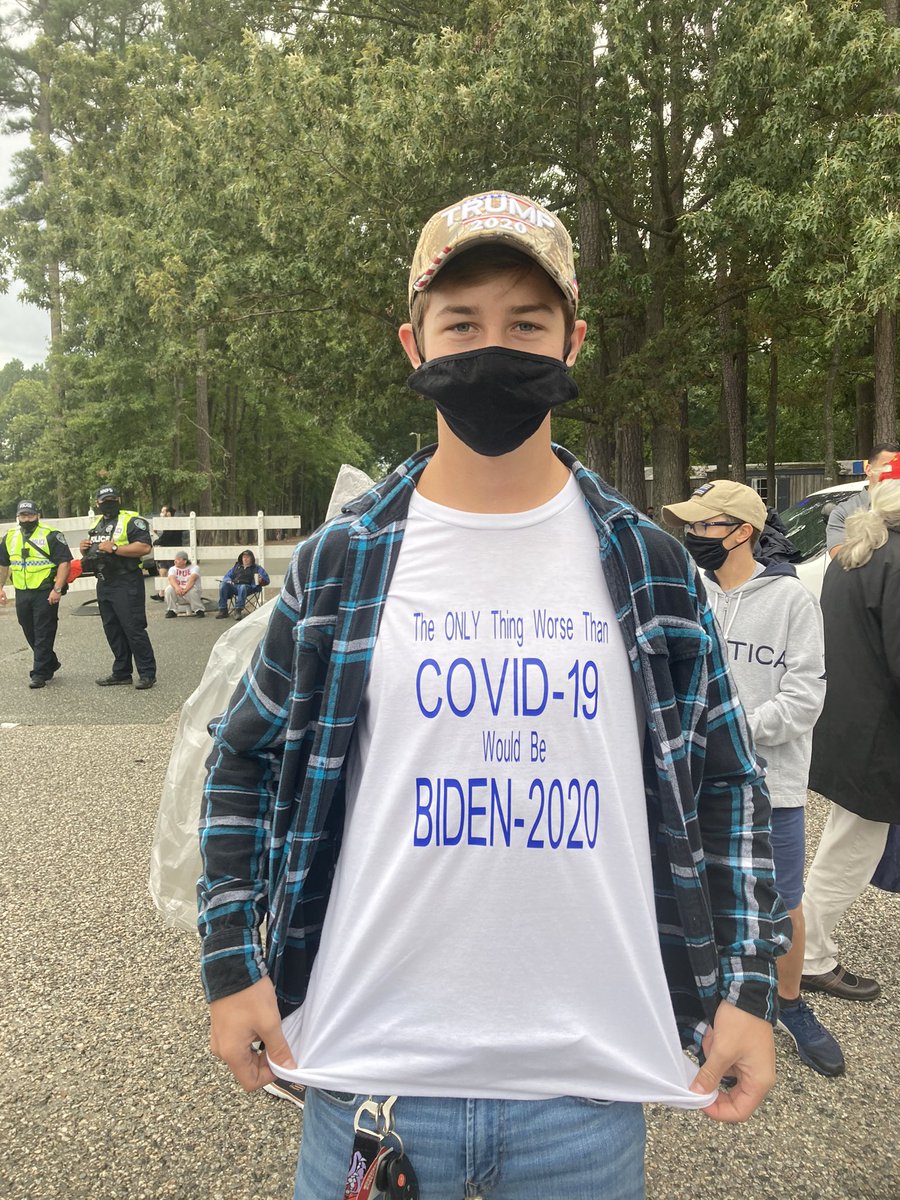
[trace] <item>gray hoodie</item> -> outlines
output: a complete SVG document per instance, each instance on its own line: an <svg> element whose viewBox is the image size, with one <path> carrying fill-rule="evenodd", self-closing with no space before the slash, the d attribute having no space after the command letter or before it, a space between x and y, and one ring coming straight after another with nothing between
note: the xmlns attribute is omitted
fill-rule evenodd
<svg viewBox="0 0 900 1200"><path fill-rule="evenodd" d="M741 586L725 592L709 572L704 578L712 607L728 647L731 669L756 745L767 765L767 783L773 807L797 807L805 804L812 744L812 731L823 706L825 694L824 638L821 609L788 563L758 563L756 573Z"/></svg>

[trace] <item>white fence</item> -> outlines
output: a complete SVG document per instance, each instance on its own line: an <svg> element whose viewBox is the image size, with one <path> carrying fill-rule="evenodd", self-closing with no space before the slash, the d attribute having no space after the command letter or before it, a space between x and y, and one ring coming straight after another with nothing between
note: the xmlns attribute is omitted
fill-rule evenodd
<svg viewBox="0 0 900 1200"><path fill-rule="evenodd" d="M201 576L220 575L232 565L243 550L252 549L258 561L268 571L272 588L281 586L287 564L300 537L300 518L295 515L266 514L261 510L254 515L198 516L193 512L183 516L149 518L154 538L164 530L179 530L187 534L184 547L192 561L201 567ZM86 516L48 519L48 524L64 533L75 558L81 558L79 544L98 518L91 511ZM243 531L252 534L246 540L220 545L198 545L198 533L206 531ZM72 591L94 590L94 577L76 579L70 586ZM154 547L154 556L161 560L170 560L178 548L173 546ZM284 534L283 539L266 539L272 530ZM0 537L4 536L11 524L0 526ZM212 594L211 589L204 582L204 592Z"/></svg>

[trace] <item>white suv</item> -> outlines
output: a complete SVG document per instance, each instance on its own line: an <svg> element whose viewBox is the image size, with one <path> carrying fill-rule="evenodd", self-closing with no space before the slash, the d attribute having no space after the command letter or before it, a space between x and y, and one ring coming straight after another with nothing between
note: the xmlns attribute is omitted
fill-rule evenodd
<svg viewBox="0 0 900 1200"><path fill-rule="evenodd" d="M825 571L830 561L826 548L826 529L828 516L833 506L849 499L867 485L864 480L823 489L815 492L780 514L789 538L803 558L794 564L798 577L816 597L820 596Z"/></svg>

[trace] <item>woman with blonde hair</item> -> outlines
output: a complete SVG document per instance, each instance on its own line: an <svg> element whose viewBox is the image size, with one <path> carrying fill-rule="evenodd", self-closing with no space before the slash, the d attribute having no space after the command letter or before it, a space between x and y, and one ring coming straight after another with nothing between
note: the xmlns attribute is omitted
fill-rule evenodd
<svg viewBox="0 0 900 1200"><path fill-rule="evenodd" d="M832 931L869 882L885 848L890 824L900 822L900 455L882 469L878 486L871 489L871 509L847 518L845 541L826 572L821 600L824 622L827 689L824 707L814 732L810 787L832 801L828 819L807 879L804 901L808 929L802 986L850 1000L874 1001L882 990L877 980L857 975L840 965Z"/></svg>

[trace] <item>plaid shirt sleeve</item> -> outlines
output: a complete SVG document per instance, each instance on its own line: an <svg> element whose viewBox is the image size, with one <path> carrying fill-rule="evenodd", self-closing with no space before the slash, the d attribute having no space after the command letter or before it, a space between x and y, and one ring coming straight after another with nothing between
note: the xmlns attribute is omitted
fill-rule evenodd
<svg viewBox="0 0 900 1200"><path fill-rule="evenodd" d="M701 587L698 597L700 622L708 636L705 742L697 801L697 815L701 833L706 873L721 974L720 992L725 1000L772 1023L776 1019L775 1004L776 985L775 958L790 947L790 923L775 889L770 836L771 811L762 769L755 753L744 713L733 684L719 630Z"/></svg>
<svg viewBox="0 0 900 1200"><path fill-rule="evenodd" d="M203 872L198 884L201 972L206 995L210 1001L248 987L267 974L259 930L268 910L271 841L275 806L291 704L296 705L292 679L296 628L300 619L302 603L298 549L261 645L223 716L209 725L214 744L208 762L200 819L200 846Z"/></svg>

